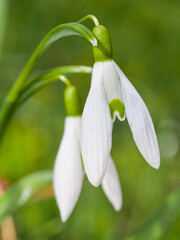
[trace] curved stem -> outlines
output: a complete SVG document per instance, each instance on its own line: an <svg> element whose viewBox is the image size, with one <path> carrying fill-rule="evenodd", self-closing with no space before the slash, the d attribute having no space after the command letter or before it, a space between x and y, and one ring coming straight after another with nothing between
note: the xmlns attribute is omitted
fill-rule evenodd
<svg viewBox="0 0 180 240"><path fill-rule="evenodd" d="M60 75L59 78L59 80L65 84L67 86L71 86L72 85L70 81L66 76L62 75Z"/></svg>
<svg viewBox="0 0 180 240"><path fill-rule="evenodd" d="M49 84L57 80L61 80L63 82L68 86L72 85L71 84L70 82L64 75L77 73L86 74L91 74L92 72L92 68L87 66L77 66L71 65L69 66L65 66L52 69L48 70L45 71L35 77L28 83L26 85L22 90L20 94L19 93L18 103L16 104L21 104L25 102L25 101L35 93Z"/></svg>
<svg viewBox="0 0 180 240"><path fill-rule="evenodd" d="M67 85L71 85L70 81L63 75L78 73L89 74L92 72L92 68L87 66L77 66L73 65L71 66L67 66L59 67L45 71L33 78L24 86L23 87L16 98L13 102L6 102L1 110L0 117L0 124L1 122L0 129L0 142L1 142L3 134L6 128L8 123L17 109L19 105L23 104L30 97L38 91L49 84L57 80L61 80L63 82Z"/></svg>
<svg viewBox="0 0 180 240"><path fill-rule="evenodd" d="M82 23L87 20L90 19L94 22L95 26L98 26L99 24L99 22L97 18L93 15L88 15L78 21L78 23Z"/></svg>
<svg viewBox="0 0 180 240"><path fill-rule="evenodd" d="M16 81L14 85L8 94L1 108L0 113L0 141L6 128L9 122L16 107L16 102L18 98L20 93L24 86L27 80L32 72L38 64L42 56L52 44L60 38L72 35L78 35L87 39L93 46L97 46L97 41L94 35L89 29L82 25L78 23L69 23L65 24L62 24L56 27L49 32L43 39L39 44L35 50L27 63Z"/></svg>
<svg viewBox="0 0 180 240"><path fill-rule="evenodd" d="M52 44L60 38L72 35L78 35L87 39L93 46L97 46L97 41L94 35L89 29L82 25L78 23L69 23L65 24L62 24L58 26L53 29L44 37L35 50L28 61L14 85L7 97L8 101L13 101L17 96L22 88L24 84L32 72L38 64L39 63L42 56Z"/></svg>
<svg viewBox="0 0 180 240"><path fill-rule="evenodd" d="M18 106L23 104L26 101L32 96L40 90L45 87L51 83L55 81L60 80L60 76L58 75L50 78L44 79L45 80L37 83L39 84L37 84L28 90L27 88L25 92L24 90L22 93L23 94L19 96L17 103Z"/></svg>
<svg viewBox="0 0 180 240"><path fill-rule="evenodd" d="M67 85L65 86L71 86L71 83L68 78L67 78L63 75L59 75L55 76L45 79L42 81L38 82L38 84L32 85L30 89L26 88L22 93L22 96L20 96L18 101L18 105L21 105L32 96L40 90L48 85L53 82L59 80L65 84Z"/></svg>

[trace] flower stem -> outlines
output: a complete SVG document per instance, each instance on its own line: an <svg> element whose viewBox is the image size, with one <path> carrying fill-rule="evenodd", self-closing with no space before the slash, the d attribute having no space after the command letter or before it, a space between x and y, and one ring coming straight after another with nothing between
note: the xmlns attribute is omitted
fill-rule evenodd
<svg viewBox="0 0 180 240"><path fill-rule="evenodd" d="M70 81L66 76L62 75L60 75L59 78L59 80L65 84L67 85L65 86L71 86L72 85Z"/></svg>
<svg viewBox="0 0 180 240"><path fill-rule="evenodd" d="M90 42L93 46L97 46L97 41L94 35L89 29L82 25L78 23L69 23L65 24L62 24L56 27L49 32L42 40L39 44L26 64L24 68L20 74L14 85L8 94L0 110L0 142L11 118L17 107L17 101L26 83L30 76L33 71L38 65L42 56L53 43L59 39L66 36L75 35L83 37Z"/></svg>
<svg viewBox="0 0 180 240"><path fill-rule="evenodd" d="M93 15L88 15L78 21L78 23L82 23L87 20L90 19L94 22L95 26L98 26L99 24L99 22L97 18Z"/></svg>
<svg viewBox="0 0 180 240"><path fill-rule="evenodd" d="M37 84L32 85L32 84L27 85L27 87L23 89L23 90L20 95L17 102L18 106L21 105L32 96L40 90L45 87L49 84L57 80L59 80L64 83L67 87L72 86L70 80L63 75L56 75L43 80L44 81L41 81Z"/></svg>
<svg viewBox="0 0 180 240"><path fill-rule="evenodd" d="M68 86L66 87L71 86L71 84L69 80L65 75L74 74L79 74L77 73L84 74L91 74L92 72L92 68L87 66L70 65L68 66L64 66L51 69L42 72L35 77L31 79L30 80L24 87L21 92L18 99L17 100L17 104L20 105L22 104L33 95L41 89L45 87L49 84L55 81L59 80L66 84Z"/></svg>

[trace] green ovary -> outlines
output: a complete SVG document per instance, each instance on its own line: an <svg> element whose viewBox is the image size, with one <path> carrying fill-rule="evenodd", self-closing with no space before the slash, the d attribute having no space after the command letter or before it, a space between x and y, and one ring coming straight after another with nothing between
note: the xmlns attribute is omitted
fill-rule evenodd
<svg viewBox="0 0 180 240"><path fill-rule="evenodd" d="M109 34L107 30L104 26L100 25L99 25L95 27L94 26L93 32L98 42L98 46L94 47L93 46L93 50L95 61L95 62L99 62L110 61L112 58L112 47L110 38Z"/></svg>
<svg viewBox="0 0 180 240"><path fill-rule="evenodd" d="M122 102L118 99L113 99L109 104L110 111L111 115L111 118L114 119L114 113L117 112L118 112L121 119L125 118L124 117L125 111L125 107L123 103L124 102Z"/></svg>
<svg viewBox="0 0 180 240"><path fill-rule="evenodd" d="M66 112L67 116L71 117L75 117L83 115L82 114L82 110L80 97L79 93L76 88L77 87L70 85L72 86L67 86L64 92L64 100Z"/></svg>

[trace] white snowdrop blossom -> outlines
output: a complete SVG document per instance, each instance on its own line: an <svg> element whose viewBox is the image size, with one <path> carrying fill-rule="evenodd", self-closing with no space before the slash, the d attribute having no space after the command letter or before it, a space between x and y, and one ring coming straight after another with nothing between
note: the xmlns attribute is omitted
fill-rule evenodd
<svg viewBox="0 0 180 240"><path fill-rule="evenodd" d="M62 221L65 222L68 218L72 212L76 204L80 194L83 182L84 176L84 171L82 166L81 157L80 145L81 117L66 117L63 137L61 142L55 162L54 168L53 181L53 185L55 196L60 212ZM116 211L120 210L122 203L122 194L117 172L114 164L112 159L109 154L109 161L105 176L102 182L102 187L107 197L113 206Z"/></svg>
<svg viewBox="0 0 180 240"><path fill-rule="evenodd" d="M113 123L117 116L122 122L126 116L131 129L134 140L141 154L150 165L155 168L159 168L160 162L160 154L156 135L151 117L145 104L142 99L128 79L117 65L112 59L112 47L109 34L106 28L102 25L98 25L93 29L93 33L97 39L97 46L93 48L95 63L93 68L91 84L90 90L86 101L82 117L81 148L85 171L90 182L96 187L101 184L108 166L108 162L111 150Z"/></svg>
<svg viewBox="0 0 180 240"><path fill-rule="evenodd" d="M130 82L118 66L112 59L112 48L110 38L107 29L103 26L99 24L93 28L93 33L97 41L97 46L93 46L95 62L92 73L91 87L84 107L81 125L81 115L82 113L76 88L70 85L66 88L64 97L67 116L65 123L65 128L64 133L55 162L53 184L56 198L60 211L62 221L66 221L74 208L80 194L83 182L84 174L84 170L91 184L96 187L102 184L102 189L113 206L115 210L119 210L122 205L122 194L118 174L111 156L112 138L113 123L117 117L121 121L127 118L134 140L140 152L146 161L153 167L158 169L160 164L160 154L156 135L153 123L147 107L138 93ZM84 166L83 170L81 159L81 153Z"/></svg>
<svg viewBox="0 0 180 240"><path fill-rule="evenodd" d="M94 186L98 186L103 180L108 164L111 149L112 137L112 128L113 122L117 116L120 120L124 120L126 115L135 142L144 159L154 168L158 169L160 164L160 154L156 135L151 117L147 108L141 97L127 78L118 66L113 60L108 60L110 61L95 62L93 69L90 91L86 101L82 117L82 124L81 145L82 155L84 163L85 171L89 180Z"/></svg>
<svg viewBox="0 0 180 240"><path fill-rule="evenodd" d="M55 162L54 168L53 181L54 191L57 203L60 210L62 221L66 221L69 216L74 208L80 194L82 186L84 175L81 161L80 144L79 145L80 137L81 117L67 117L65 121L64 133L57 155Z"/></svg>

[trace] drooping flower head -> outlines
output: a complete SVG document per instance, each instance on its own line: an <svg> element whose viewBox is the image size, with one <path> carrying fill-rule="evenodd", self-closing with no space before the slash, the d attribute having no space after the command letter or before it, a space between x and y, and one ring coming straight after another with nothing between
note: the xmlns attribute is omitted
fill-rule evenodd
<svg viewBox="0 0 180 240"><path fill-rule="evenodd" d="M81 160L80 143L81 118L81 107L77 90L74 86L71 86L66 88L64 93L66 113L67 115L66 120L65 118L64 133L60 145L56 158L54 166L53 183L54 190L57 203L60 210L61 218L63 222L67 220L71 213L79 197L81 190L84 176L84 172L82 166Z"/></svg>
<svg viewBox="0 0 180 240"><path fill-rule="evenodd" d="M67 116L65 120L64 132L57 155L54 166L53 183L54 190L56 199L60 212L62 221L64 222L68 219L74 208L78 200L81 190L83 182L84 176L84 172L81 160L80 140L81 132L81 105L79 97L77 90L74 86L70 86L66 88L64 95L66 112ZM104 178L102 182L102 187L107 197L113 206L116 211L120 210L122 203L122 196L120 184L117 172L111 156L109 155L108 167Z"/></svg>
<svg viewBox="0 0 180 240"><path fill-rule="evenodd" d="M155 168L159 168L160 162L160 157L158 144L156 135L151 117L147 108L141 97L127 78L118 66L112 59L112 50L110 38L108 32L104 26L98 24L93 31L98 41L97 47L93 47L94 52L95 62L92 75L91 86L86 102L83 113L82 120L81 147L85 170L89 180L94 186L98 186L102 181L106 171L111 150L113 122L117 116L122 121L126 116L131 129L134 140L141 154L150 165Z"/></svg>

